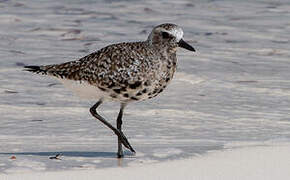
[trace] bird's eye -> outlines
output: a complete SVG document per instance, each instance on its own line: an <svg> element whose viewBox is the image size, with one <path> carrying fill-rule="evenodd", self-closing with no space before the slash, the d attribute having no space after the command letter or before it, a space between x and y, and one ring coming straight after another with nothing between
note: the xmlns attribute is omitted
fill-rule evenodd
<svg viewBox="0 0 290 180"><path fill-rule="evenodd" d="M166 32L162 32L162 36L164 39L168 39L170 36L170 34Z"/></svg>

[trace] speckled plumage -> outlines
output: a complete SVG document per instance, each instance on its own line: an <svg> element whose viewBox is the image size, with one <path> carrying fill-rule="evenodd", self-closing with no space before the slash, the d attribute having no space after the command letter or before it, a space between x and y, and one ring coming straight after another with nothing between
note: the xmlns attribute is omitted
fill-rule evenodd
<svg viewBox="0 0 290 180"><path fill-rule="evenodd" d="M123 157L122 144L133 152L135 152L127 139L121 129L123 111L128 102L144 100L157 96L166 87L173 77L177 63L176 52L178 47L182 47L191 51L195 51L194 48L182 40L183 32L181 28L174 24L162 24L153 29L146 41L114 44L103 48L78 60L59 64L39 66L25 66L26 70L55 77L82 97L99 100L96 104L90 108L90 112L95 118L99 120L112 130L118 137L118 157ZM106 99L121 102L120 111L117 120L117 129L113 126L95 111Z"/></svg>
<svg viewBox="0 0 290 180"><path fill-rule="evenodd" d="M149 99L157 95L165 88L172 78L175 71L177 62L176 55L176 51L177 45L163 42L158 34L154 34L156 29L161 28L168 30L178 27L176 25L168 24L163 24L163 25L155 27L147 40L142 42L121 43L110 45L86 56L76 61L74 61L53 65L40 66L41 73L50 75L58 78L79 81L80 83L87 83L92 86L98 87L99 90L103 91L102 96L106 99L117 101L126 102Z"/></svg>

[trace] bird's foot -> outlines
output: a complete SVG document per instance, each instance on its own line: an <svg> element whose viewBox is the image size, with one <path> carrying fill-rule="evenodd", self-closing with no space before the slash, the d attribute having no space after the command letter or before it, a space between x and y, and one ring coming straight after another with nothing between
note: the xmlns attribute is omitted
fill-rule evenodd
<svg viewBox="0 0 290 180"><path fill-rule="evenodd" d="M124 156L124 154L122 153L117 153L117 158L123 158Z"/></svg>
<svg viewBox="0 0 290 180"><path fill-rule="evenodd" d="M123 145L131 151L131 152L135 153L135 151L130 144L126 137L123 133L123 132L118 130L116 131L115 132L115 133L120 139Z"/></svg>

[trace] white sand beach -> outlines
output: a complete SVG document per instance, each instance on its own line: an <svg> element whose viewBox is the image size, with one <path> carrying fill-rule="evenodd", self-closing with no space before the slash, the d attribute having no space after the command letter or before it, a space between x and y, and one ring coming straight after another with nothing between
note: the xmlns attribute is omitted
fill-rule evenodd
<svg viewBox="0 0 290 180"><path fill-rule="evenodd" d="M155 180L159 179L174 180L178 179L189 180L255 180L259 179L268 180L288 180L290 176L290 154L290 144L281 144L283 145L250 147L238 149L232 149L219 152L212 152L202 156L184 160L178 160L159 163L154 163L149 165L112 168L92 170L51 172L15 174L5 175L0 175L1 180L66 180L93 180L97 179L108 180L114 179L123 180Z"/></svg>
<svg viewBox="0 0 290 180"><path fill-rule="evenodd" d="M277 180L290 179L290 146L283 142L290 142L290 60L290 23L290 0L191 0L142 1L136 0L40 0L27 0L23 1L0 0L0 180L84 180L129 179L140 180L145 179L204 180L236 180ZM185 40L196 49L196 53L178 49L177 55L178 61L177 71L171 83L160 95L147 101L129 104L124 113L122 130L136 151L136 155L132 156L127 151L121 163L116 159L117 139L112 132L90 115L89 108L97 102L82 100L54 79L23 71L23 66L54 64L76 60L110 44L146 40L153 27L163 23L174 23L183 28ZM111 123L115 125L119 107L118 103L103 103L98 112ZM61 160L49 159L57 154L61 154Z"/></svg>

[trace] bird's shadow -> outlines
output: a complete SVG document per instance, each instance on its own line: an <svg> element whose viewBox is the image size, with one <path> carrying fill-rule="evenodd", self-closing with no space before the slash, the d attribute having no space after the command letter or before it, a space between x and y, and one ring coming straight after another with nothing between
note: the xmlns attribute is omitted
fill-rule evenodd
<svg viewBox="0 0 290 180"><path fill-rule="evenodd" d="M92 157L109 158L115 158L117 157L116 152L98 152L80 151L61 151L57 152L14 152L10 152L0 153L0 155L15 155L32 156L44 156L48 157L55 156L59 154L62 156L73 157ZM128 155L128 154L130 155L129 153L125 153Z"/></svg>

